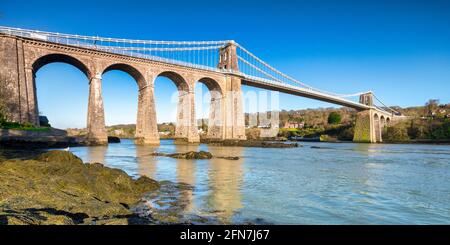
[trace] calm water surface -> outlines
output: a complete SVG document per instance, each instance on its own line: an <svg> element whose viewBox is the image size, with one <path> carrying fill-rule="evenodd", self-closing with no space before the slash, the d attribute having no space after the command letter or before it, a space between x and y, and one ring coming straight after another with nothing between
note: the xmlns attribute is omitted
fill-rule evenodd
<svg viewBox="0 0 450 245"><path fill-rule="evenodd" d="M110 167L119 168L136 177L143 175L159 180L166 180L185 183L194 187L179 193L179 198L190 204L183 208L186 214L213 215L224 222L232 223L258 219L277 224L450 224L450 146L424 145L354 144L302 143L303 147L286 149L243 148L239 147L189 146L174 145L171 140L163 140L160 147L137 146L130 140L124 140L119 144L111 144L106 147L71 147L71 151L87 162L100 162ZM150 156L151 152L184 152L190 150L206 150L217 156L239 156L241 160L235 161L221 159L201 160L184 160ZM311 148L318 145L321 149Z"/></svg>

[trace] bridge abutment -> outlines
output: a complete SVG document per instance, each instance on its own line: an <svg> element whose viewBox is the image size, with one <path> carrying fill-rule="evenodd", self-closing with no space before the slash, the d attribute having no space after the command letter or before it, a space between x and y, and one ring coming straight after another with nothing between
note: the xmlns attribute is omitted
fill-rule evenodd
<svg viewBox="0 0 450 245"><path fill-rule="evenodd" d="M366 111L361 111L357 113L354 131L354 136L353 140L354 142L367 143L371 143L375 142L375 138L373 132L373 122L371 114L372 114L370 110L364 110Z"/></svg>
<svg viewBox="0 0 450 245"><path fill-rule="evenodd" d="M373 109L370 109L357 112L355 126L354 131L354 135L353 142L370 143L375 143L381 141L381 131L379 123L379 119L378 114L375 113ZM368 106L373 107L373 95L370 91L368 93L360 95L359 102Z"/></svg>
<svg viewBox="0 0 450 245"><path fill-rule="evenodd" d="M37 105L37 101L35 96L36 92L34 81L34 73L31 65L27 63L27 54L22 40L12 37L4 36L0 36L0 96L3 98L8 98L8 100L3 101L4 113L6 114L7 120L22 123L28 123L39 126Z"/></svg>
<svg viewBox="0 0 450 245"><path fill-rule="evenodd" d="M354 132L354 137L352 141L362 143L379 143L383 142L382 135L384 128L388 125L387 122L391 120L391 115L384 114L378 110L372 109L357 112L355 125Z"/></svg>

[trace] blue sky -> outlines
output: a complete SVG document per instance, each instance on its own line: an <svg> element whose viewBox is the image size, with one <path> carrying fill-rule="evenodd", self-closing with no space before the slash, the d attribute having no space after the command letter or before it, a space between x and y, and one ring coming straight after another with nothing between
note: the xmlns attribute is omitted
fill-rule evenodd
<svg viewBox="0 0 450 245"><path fill-rule="evenodd" d="M267 62L284 72L315 87L339 93L348 93L372 90L389 105L410 106L421 105L431 98L439 99L443 103L450 103L450 1L330 1L233 1L44 1L30 1L0 0L0 25L66 33L137 39L168 40L215 40L234 39ZM86 122L87 100L88 89L87 80L76 68L63 64L51 64L42 68L37 75L38 101L40 110L47 116L55 127L84 127ZM131 77L122 72L112 71L103 76L106 124L135 123L137 104L137 86ZM155 89L158 121L173 121L175 104L167 102L176 87L168 79L158 78ZM291 109L328 107L333 105L303 98L280 94L280 109ZM207 116L207 108L201 108L197 105L197 110L203 109L203 114ZM246 86L243 91L260 91ZM204 94L208 90L199 85Z"/></svg>

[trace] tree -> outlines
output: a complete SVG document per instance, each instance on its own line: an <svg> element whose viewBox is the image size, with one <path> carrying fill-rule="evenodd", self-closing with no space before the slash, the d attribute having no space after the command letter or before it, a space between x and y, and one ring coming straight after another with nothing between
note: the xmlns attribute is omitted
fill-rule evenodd
<svg viewBox="0 0 450 245"><path fill-rule="evenodd" d="M442 126L445 136L446 139L450 139L450 121L448 118L443 124Z"/></svg>
<svg viewBox="0 0 450 245"><path fill-rule="evenodd" d="M417 139L421 137L421 131L419 127L418 127L414 121L415 120L411 120L410 126L407 129L407 133L410 139Z"/></svg>
<svg viewBox="0 0 450 245"><path fill-rule="evenodd" d="M439 105L439 100L435 99L430 99L425 105L425 106L427 110L427 116L428 116L432 117L437 109L438 109Z"/></svg>
<svg viewBox="0 0 450 245"><path fill-rule="evenodd" d="M382 136L385 141L392 142L402 142L407 141L410 139L407 132L407 128L400 124L396 125L387 127L385 131L383 132L383 136Z"/></svg>
<svg viewBox="0 0 450 245"><path fill-rule="evenodd" d="M450 139L450 120L448 119L446 119L446 120L438 125L435 125L435 127L431 133L431 138L436 139Z"/></svg>
<svg viewBox="0 0 450 245"><path fill-rule="evenodd" d="M354 136L354 127L350 127L346 128L337 134L337 138L342 141L352 141Z"/></svg>
<svg viewBox="0 0 450 245"><path fill-rule="evenodd" d="M337 112L331 112L328 116L328 123L331 124L338 124L340 123L342 118L341 119L341 115Z"/></svg>

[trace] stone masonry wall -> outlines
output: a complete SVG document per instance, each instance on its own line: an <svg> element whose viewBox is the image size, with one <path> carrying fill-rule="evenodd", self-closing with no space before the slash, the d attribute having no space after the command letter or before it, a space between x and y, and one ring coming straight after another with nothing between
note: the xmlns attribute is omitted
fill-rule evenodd
<svg viewBox="0 0 450 245"><path fill-rule="evenodd" d="M372 142L371 128L370 126L371 120L370 116L371 116L370 110L366 110L364 111L358 112L356 116L356 122L354 132L354 137L353 141L355 142L359 142L368 143Z"/></svg>

